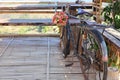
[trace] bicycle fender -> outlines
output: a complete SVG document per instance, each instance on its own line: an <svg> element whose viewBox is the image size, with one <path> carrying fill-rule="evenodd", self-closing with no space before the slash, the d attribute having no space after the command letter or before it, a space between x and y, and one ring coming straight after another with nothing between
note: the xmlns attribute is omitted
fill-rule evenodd
<svg viewBox="0 0 120 80"><path fill-rule="evenodd" d="M90 30L97 39L100 44L100 46L102 50L102 59L104 62L108 62L108 53L106 44L104 39L100 32L99 32L96 30Z"/></svg>

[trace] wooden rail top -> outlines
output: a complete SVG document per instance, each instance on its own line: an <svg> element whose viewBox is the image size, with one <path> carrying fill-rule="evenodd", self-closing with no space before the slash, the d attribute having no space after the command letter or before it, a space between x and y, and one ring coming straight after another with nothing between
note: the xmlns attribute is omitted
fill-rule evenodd
<svg viewBox="0 0 120 80"><path fill-rule="evenodd" d="M90 4L71 4L70 7L73 8L79 8L88 9L92 9L92 6L94 5Z"/></svg>
<svg viewBox="0 0 120 80"><path fill-rule="evenodd" d="M102 29L98 28L99 29L96 28L101 34L103 32L103 34L103 36L113 43L119 48L120 48L120 33L114 29L112 28L106 28L104 32L103 31L104 30L101 28ZM92 21L86 21L86 22L88 25L97 24L95 21L90 22Z"/></svg>
<svg viewBox="0 0 120 80"><path fill-rule="evenodd" d="M20 25L36 25L34 26L41 25L48 26L52 26L56 25L52 23L52 19L4 19L6 20L2 19L0 21L0 25L6 25L4 26L15 25L13 26ZM79 24L79 20L77 19L70 19L69 21L71 25L74 25Z"/></svg>
<svg viewBox="0 0 120 80"><path fill-rule="evenodd" d="M1 4L0 6L0 10L30 10L34 9L32 10L41 9L52 9L58 7L56 8L61 8L65 6L64 4L54 5L56 4Z"/></svg>
<svg viewBox="0 0 120 80"><path fill-rule="evenodd" d="M0 6L0 10L30 10L34 9L32 10L41 9L52 9L58 7L56 8L61 8L67 6L65 5L69 5L73 8L88 8L86 9L91 8L92 8L92 4L66 4L62 3L64 4L1 4Z"/></svg>
<svg viewBox="0 0 120 80"><path fill-rule="evenodd" d="M52 4L47 3L49 4L29 4L31 3L27 4L29 3L25 4L16 4L10 3L12 4L0 4L0 14L5 13L54 13L56 8L57 8L57 11L61 9L61 10L66 9L64 8L68 5L72 6L69 8L73 9L72 8L76 9L75 8L92 9L92 4L77 4L73 3L75 4L71 3L69 4L65 3L61 3L55 4L56 3ZM47 11L44 11L45 10Z"/></svg>
<svg viewBox="0 0 120 80"><path fill-rule="evenodd" d="M47 13L53 13L51 14L55 13L55 10L49 10L51 9L47 10L0 10L0 14L2 14L6 13L4 14L9 13L7 14L12 13L33 13L31 14L36 13L34 14L38 13L40 14ZM57 11L58 11L58 10L57 9Z"/></svg>

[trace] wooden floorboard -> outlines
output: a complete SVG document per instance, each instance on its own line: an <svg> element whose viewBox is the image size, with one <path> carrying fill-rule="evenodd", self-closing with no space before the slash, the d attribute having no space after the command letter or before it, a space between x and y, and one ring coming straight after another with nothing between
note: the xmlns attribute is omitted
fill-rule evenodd
<svg viewBox="0 0 120 80"><path fill-rule="evenodd" d="M71 57L67 58L69 59L64 59L62 56L62 51L59 45L60 39L57 37L23 37L21 38L17 37L19 38L14 38L14 39L10 44L8 48L7 48L0 58L0 80L84 80L80 69L78 60L76 59L74 59L75 62L73 66L69 67L65 67L65 64L70 63ZM10 38L1 38L0 43L0 50L2 50L7 43L12 39ZM49 55L49 66L47 60L48 58L48 53ZM49 45L48 44L49 41ZM49 46L49 48L47 47ZM93 78L92 80L94 80ZM47 71L48 70L50 71Z"/></svg>

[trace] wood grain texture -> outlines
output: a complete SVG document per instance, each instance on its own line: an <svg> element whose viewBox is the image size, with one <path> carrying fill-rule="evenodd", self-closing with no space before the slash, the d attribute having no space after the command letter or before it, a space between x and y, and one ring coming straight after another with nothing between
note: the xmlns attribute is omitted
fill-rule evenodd
<svg viewBox="0 0 120 80"><path fill-rule="evenodd" d="M72 60L68 57L70 59L65 60L62 56L62 52L59 46L59 42L60 40L57 36L56 38L54 37L20 37L22 38L18 37L20 38L14 38L14 39L11 43L9 47L6 51L0 58L0 72L1 70L0 76L0 80L46 80L47 75L47 58L48 50L49 50L50 57L49 57L50 62L49 69L49 80L64 80L68 79L73 80L83 80L82 74L79 66L79 62L75 62L75 63L73 66L69 67L65 67L66 62ZM3 50L4 47L1 47L1 45L5 45L11 39L9 38L2 38L1 37L2 41L0 41L0 46ZM49 41L49 46L50 48L48 49L48 39Z"/></svg>

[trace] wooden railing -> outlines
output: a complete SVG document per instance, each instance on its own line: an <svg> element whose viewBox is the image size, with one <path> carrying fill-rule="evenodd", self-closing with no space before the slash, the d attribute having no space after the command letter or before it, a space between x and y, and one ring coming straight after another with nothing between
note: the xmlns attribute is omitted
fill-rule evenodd
<svg viewBox="0 0 120 80"><path fill-rule="evenodd" d="M120 32L119 32L112 28L108 28L110 29L106 29L106 30L103 35L104 35L104 37L108 46L109 56L110 62L109 66L116 66L120 68Z"/></svg>
<svg viewBox="0 0 120 80"><path fill-rule="evenodd" d="M60 10L64 11L66 6L66 4L68 5L70 4L65 3L64 4L59 2L60 3L55 4L57 3L50 2L46 3L48 2L23 2L25 1L21 2L17 1L19 2L6 2L2 1L0 6L0 14L13 14L13 16L15 12L15 14L19 13L22 14L27 13L34 14L32 13L41 14L45 14L43 13L47 14L50 13L54 14L57 8L57 12L58 10L62 11ZM24 25L43 26L41 25L47 26L51 26L49 25L53 26L52 21L52 19L11 19L13 18L9 19L3 19L5 18L1 19L0 20L0 25L3 26L15 26ZM84 7L91 8L91 5L79 5L75 6L77 5L74 6L74 3L69 3L73 5L73 7L79 7L84 8ZM72 20L72 22L70 19L72 25L73 23L74 22L75 24L75 21ZM4 35L2 34L2 36L6 36ZM12 35L11 33L10 35Z"/></svg>
<svg viewBox="0 0 120 80"><path fill-rule="evenodd" d="M113 66L112 65L113 62L115 67L116 66L120 68L119 65L120 67L120 32L119 32L112 28L106 28L103 34L104 37L108 47L108 53L109 57L110 61L109 59L110 63L109 66ZM70 9L70 14L74 14L72 15L77 14L74 12L77 12L76 9L72 9L71 11ZM102 32L99 28L98 31L102 33ZM76 32L75 29L73 29L74 31L72 32Z"/></svg>
<svg viewBox="0 0 120 80"><path fill-rule="evenodd" d="M1 15L5 14L8 15L6 14L10 14L14 16L16 14L27 14L25 13L29 14L33 14L34 13L38 15L39 16L38 14L54 14L56 10L55 11L56 7L58 10L62 10L65 5L61 4L57 5L59 4L56 5L55 3L49 3L43 2L45 3L35 2L23 2L25 1L21 2L20 1L14 2L6 2L2 1L1 3L0 1L1 6L0 4L0 15L3 14ZM3 26L18 26L22 25L29 26L29 25L36 26L44 26L42 25L47 26L54 26L52 23L52 19L38 19L40 18L34 19L17 19L19 18L15 19L11 18L10 19L6 19L2 18L1 20L0 18L0 25ZM12 36L23 36L21 37L26 36L43 36L43 34L37 35L39 34L34 35L36 34L28 34L30 35L26 34L28 35L24 34L23 35L21 34L2 34L0 35L1 37ZM55 35L56 37L56 34Z"/></svg>
<svg viewBox="0 0 120 80"><path fill-rule="evenodd" d="M59 10L60 9L64 10L66 6L66 5L61 4L63 3L58 3L58 5L52 4L42 5L31 2L28 3L30 4L23 4L25 3L19 4L17 4L21 2L19 2L15 4L9 5L10 2L4 4L4 1L2 4L4 5L0 5L0 14L9 13L54 13L55 11L56 6ZM114 30L114 32L107 29L106 29L103 35L104 35L105 39L107 43L108 44L110 57L115 54L116 57L117 55L117 60L119 61L116 61L116 64L120 66L120 38L119 40L120 36L120 32L119 34L118 32ZM0 19L0 25L15 25L13 26L20 25L53 25L52 22L52 20L50 19L12 19L8 20ZM70 13L72 14L76 14L76 8L81 7L81 8L92 9L92 5L91 4L87 5L89 4L85 5L76 5L72 4L71 6L72 6L70 9ZM77 20L71 19L73 20L70 20L71 25L73 25L77 23L79 23L79 21ZM43 10L46 9L45 11ZM115 34L117 33L118 35ZM5 36L7 35L2 35Z"/></svg>

